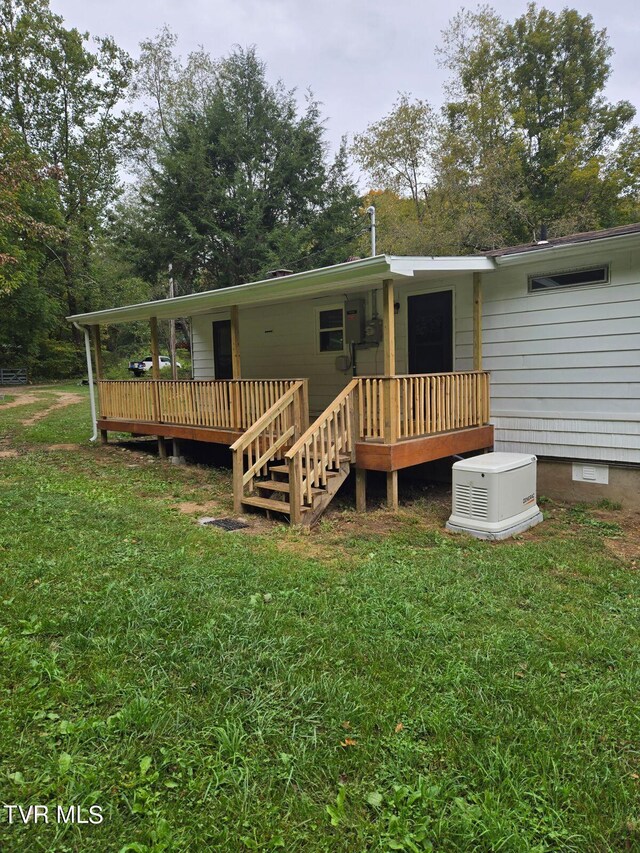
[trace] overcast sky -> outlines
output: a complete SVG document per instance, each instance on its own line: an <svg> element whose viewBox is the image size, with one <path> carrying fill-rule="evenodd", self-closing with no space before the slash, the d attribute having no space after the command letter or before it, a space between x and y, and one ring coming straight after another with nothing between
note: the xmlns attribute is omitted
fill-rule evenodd
<svg viewBox="0 0 640 853"><path fill-rule="evenodd" d="M434 50L447 23L462 5L442 0L214 0L51 0L51 8L65 19L66 24L96 35L112 35L118 44L137 57L139 41L153 35L165 23L179 36L178 50L184 55L201 45L215 58L227 54L235 45L256 45L260 57L266 61L270 80L282 79L287 88L310 89L323 104L328 137L334 149L345 132L351 137L388 112L399 90L437 105L441 104L443 75L436 62ZM640 63L638 59L640 28L637 0L582 0L574 4L567 0L550 0L539 4L558 12L565 6L575 6L581 14L591 13L598 28L606 27L614 54L607 96L612 100L627 99L640 108ZM510 21L525 11L525 0L498 0L490 5Z"/></svg>

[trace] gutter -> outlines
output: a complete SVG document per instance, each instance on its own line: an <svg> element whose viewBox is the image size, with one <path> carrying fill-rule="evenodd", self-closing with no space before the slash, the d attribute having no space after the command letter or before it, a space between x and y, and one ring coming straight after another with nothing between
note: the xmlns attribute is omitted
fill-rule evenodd
<svg viewBox="0 0 640 853"><path fill-rule="evenodd" d="M93 433L89 440L92 443L96 441L98 437L97 418L96 412L95 393L93 378L93 374L89 328L88 326L80 326L77 322L73 321L74 327L80 331L84 332L85 350L89 385L90 407Z"/></svg>
<svg viewBox="0 0 640 853"><path fill-rule="evenodd" d="M494 270L496 266L493 260L481 256L435 257L380 255L328 267L215 290L69 316L67 320L81 323L100 324L144 320L154 316L158 319L169 319L226 309L232 305L252 307L262 304L285 303L294 299L317 298L321 296L358 289L367 289L380 284L386 278L398 279L411 278L422 272L443 273L481 272Z"/></svg>
<svg viewBox="0 0 640 853"><path fill-rule="evenodd" d="M372 276L383 276L390 271L389 257L383 255L280 277L194 294L188 294L176 297L69 316L65 319L72 322L96 324L126 322L147 319L152 316L162 319L190 316L201 311L213 310L217 307L224 308L234 304L239 306L257 304L264 301L278 302L307 295L307 288L311 288L312 295L321 295L325 289L333 291L336 285L354 283Z"/></svg>

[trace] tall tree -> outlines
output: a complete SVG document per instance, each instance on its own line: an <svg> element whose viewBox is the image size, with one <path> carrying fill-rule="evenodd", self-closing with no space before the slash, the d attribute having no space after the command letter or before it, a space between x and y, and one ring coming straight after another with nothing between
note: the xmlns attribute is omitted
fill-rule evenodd
<svg viewBox="0 0 640 853"><path fill-rule="evenodd" d="M507 23L489 5L458 12L444 32L438 53L441 64L449 73L442 110L436 115L419 100L412 103L403 96L389 115L356 137L353 153L378 190L386 190L414 203L416 221L407 222L405 205L390 203L392 196L381 196L386 226L399 236L399 222L406 232L398 245L404 245L408 234L414 250L451 253L476 251L536 239L544 223L553 235L610 226L640 218L640 130L632 125L635 110L626 100L612 105L604 97L612 53L605 31L597 29L591 17L567 8L558 13L530 4L525 14Z"/></svg>
<svg viewBox="0 0 640 853"><path fill-rule="evenodd" d="M31 150L59 172L60 199L65 226L65 239L58 254L63 269L67 307L70 313L89 306L85 297L91 259L91 243L106 208L119 193L118 169L119 159L135 141L135 121L120 106L132 73L133 61L109 38L96 38L94 50L90 49L88 35L64 27L62 18L50 11L47 0L3 0L0 4L0 114L22 137Z"/></svg>
<svg viewBox="0 0 640 853"><path fill-rule="evenodd" d="M58 209L57 174L55 169L48 168L31 153L21 137L0 118L0 295L5 295L17 289L31 279L37 278L44 255L51 251L47 246L57 246L63 237Z"/></svg>
<svg viewBox="0 0 640 853"><path fill-rule="evenodd" d="M299 113L294 93L267 81L265 66L253 49L237 49L227 58L215 63L215 81L202 103L177 104L180 87L164 100L172 105L168 132L157 152L157 165L150 164L148 179L143 186L140 208L142 226L131 235L133 241L146 247L145 274L161 273L171 261L176 277L185 291L242 283L275 267L289 266L298 269L345 258L356 229L358 198L347 173L345 152L341 149L332 166L327 163L323 126L318 103L309 97L305 109ZM170 64L165 54L164 68Z"/></svg>
<svg viewBox="0 0 640 853"><path fill-rule="evenodd" d="M30 152L22 136L0 119L0 360L31 369L37 364L40 352L55 324L57 308L56 293L48 274L64 236L63 221L60 212L56 170L47 166Z"/></svg>
<svg viewBox="0 0 640 853"><path fill-rule="evenodd" d="M418 99L412 101L404 92L399 97L386 117L371 124L363 133L355 135L352 151L359 165L371 178L374 184L402 195L407 193L413 202L417 219L421 220L425 210L425 192L430 175L430 169L437 125L434 111L426 101Z"/></svg>
<svg viewBox="0 0 640 853"><path fill-rule="evenodd" d="M619 142L625 139L636 110L628 102L607 103L603 91L611 72L610 60L612 53L605 30L596 29L592 17L567 8L557 14L530 3L525 14L507 24L488 6L474 12L460 11L444 35L440 59L451 74L445 116L440 175L446 188L451 166L461 165L469 176L468 192L486 186L486 176L497 177L491 163L503 164L514 183L509 210L502 207L502 239L532 239L543 222L555 230L573 230L610 225L625 217L624 205L615 205L616 187L611 181L609 162ZM636 160L626 145L622 150L630 154L629 167Z"/></svg>
<svg viewBox="0 0 640 853"><path fill-rule="evenodd" d="M131 100L143 103L142 126L144 141L138 151L143 171L157 165L158 157L170 149L176 124L189 115L200 114L209 106L215 94L218 83L218 62L202 48L189 53L184 65L176 55L177 36L165 24L153 38L146 39L140 43L140 52L130 93Z"/></svg>

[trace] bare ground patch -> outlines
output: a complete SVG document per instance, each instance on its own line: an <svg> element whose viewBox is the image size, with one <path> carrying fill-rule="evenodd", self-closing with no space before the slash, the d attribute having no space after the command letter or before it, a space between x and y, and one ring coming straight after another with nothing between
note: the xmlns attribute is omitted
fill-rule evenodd
<svg viewBox="0 0 640 853"><path fill-rule="evenodd" d="M41 397L32 391L25 392L23 391L12 390L12 396L16 397L11 401L3 403L0 403L0 411L1 411L27 405L33 404L41 401Z"/></svg>
<svg viewBox="0 0 640 853"><path fill-rule="evenodd" d="M201 502L186 501L175 504L172 508L177 509L180 513L190 515L194 514L205 515L210 515L220 508L219 502L215 500L210 500L212 501Z"/></svg>
<svg viewBox="0 0 640 853"><path fill-rule="evenodd" d="M636 511L617 512L599 511L595 515L601 519L618 524L622 532L618 535L604 540L606 549L624 563L634 570L640 567L640 512Z"/></svg>
<svg viewBox="0 0 640 853"><path fill-rule="evenodd" d="M56 402L21 422L23 426L32 426L56 410L58 410L74 404L84 402L84 396L71 392L54 392L58 398Z"/></svg>

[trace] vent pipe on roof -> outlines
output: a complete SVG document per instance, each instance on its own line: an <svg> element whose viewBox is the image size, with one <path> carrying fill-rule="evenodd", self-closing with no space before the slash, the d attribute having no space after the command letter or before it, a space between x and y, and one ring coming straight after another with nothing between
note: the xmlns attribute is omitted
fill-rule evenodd
<svg viewBox="0 0 640 853"><path fill-rule="evenodd" d="M539 245L549 243L547 238L548 234L547 225L543 223L540 228L540 236L537 242Z"/></svg>
<svg viewBox="0 0 640 853"><path fill-rule="evenodd" d="M371 233L371 256L374 257L376 256L376 209L372 204L367 210L370 218L370 225L369 229Z"/></svg>

